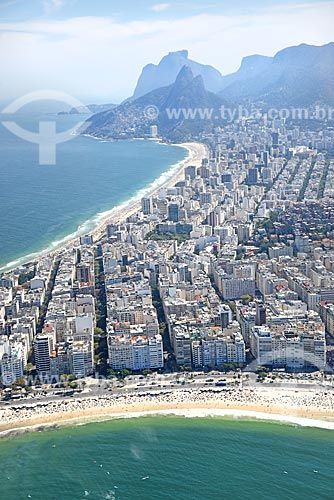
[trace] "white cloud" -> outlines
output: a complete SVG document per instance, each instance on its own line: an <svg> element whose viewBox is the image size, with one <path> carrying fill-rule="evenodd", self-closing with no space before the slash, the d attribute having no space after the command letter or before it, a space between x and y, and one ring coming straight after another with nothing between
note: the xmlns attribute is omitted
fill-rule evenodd
<svg viewBox="0 0 334 500"><path fill-rule="evenodd" d="M155 12L161 12L169 8L170 6L170 4L168 3L159 3L161 4L156 4L151 6L150 9L151 10Z"/></svg>
<svg viewBox="0 0 334 500"><path fill-rule="evenodd" d="M65 4L65 0L43 0L42 5L43 5L43 9L45 14L49 14L53 11L58 10Z"/></svg>
<svg viewBox="0 0 334 500"><path fill-rule="evenodd" d="M247 16L201 15L171 20L119 22L109 17L80 17L63 20L40 19L16 23L0 23L0 65L3 77L0 81L0 95L9 98L39 89L54 89L66 92L79 98L113 100L125 98L132 93L137 79L143 66L149 62L157 63L168 51L188 49L191 58L203 63L211 64L225 74L237 69L243 56L254 54L272 55L282 48L304 42L319 45L333 40L332 20L334 16L334 2L321 3L305 4L299 8L286 8L282 5Z"/></svg>
<svg viewBox="0 0 334 500"><path fill-rule="evenodd" d="M13 5L19 1L17 0L9 0L6 2L7 1L2 1L0 4L0 9L4 9L8 7Z"/></svg>

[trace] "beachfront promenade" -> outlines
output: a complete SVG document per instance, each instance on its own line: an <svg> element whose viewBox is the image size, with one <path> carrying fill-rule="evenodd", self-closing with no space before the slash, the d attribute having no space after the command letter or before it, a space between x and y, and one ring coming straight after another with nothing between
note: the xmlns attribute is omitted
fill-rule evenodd
<svg viewBox="0 0 334 500"><path fill-rule="evenodd" d="M111 384L106 381L97 382L80 393L71 397L53 396L42 398L18 401L7 406L3 402L0 408L0 432L25 428L33 429L39 426L51 426L92 421L115 416L121 416L160 412L174 413L179 411L183 414L191 416L202 415L231 415L287 421L308 424L297 419L313 419L317 422L309 421L309 425L334 428L334 391L331 385L304 385L295 379L275 386L256 384L245 385L241 384L218 387L212 382L208 383L198 381L192 385L188 381L186 385L150 387L148 382L141 387L130 385L111 388Z"/></svg>

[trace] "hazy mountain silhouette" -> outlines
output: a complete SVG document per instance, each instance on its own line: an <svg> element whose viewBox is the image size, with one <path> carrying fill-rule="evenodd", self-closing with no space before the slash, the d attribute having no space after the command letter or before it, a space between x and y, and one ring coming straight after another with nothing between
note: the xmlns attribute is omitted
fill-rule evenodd
<svg viewBox="0 0 334 500"><path fill-rule="evenodd" d="M94 114L103 111L111 109L117 106L117 105L112 103L108 103L106 104L91 104L80 106L70 108L70 110L66 111L61 111L57 114L59 115L63 115L82 114L92 113Z"/></svg>
<svg viewBox="0 0 334 500"><path fill-rule="evenodd" d="M157 124L159 134L171 140L185 140L206 130L212 130L213 125L220 123L219 117L210 119L199 119L199 115L188 118L182 114L182 109L214 109L218 111L220 107L224 102L220 97L206 90L204 84L202 76L194 76L191 69L185 65L177 76L175 82L171 85L154 90L137 99L125 102L113 109L95 115L89 119L90 125L86 128L85 133L99 137L110 138L143 137L148 135L150 125ZM171 110L181 110L180 115L172 118L168 115ZM151 117L147 115L147 107L153 108L158 114Z"/></svg>
<svg viewBox="0 0 334 500"><path fill-rule="evenodd" d="M321 46L315 46L304 44L294 47L287 48L277 53L274 57L252 56L244 58L238 71L223 78L223 85L219 95L231 101L240 102L245 99L252 101L263 101L268 104L285 106L300 105L309 105L318 102L329 104L334 104L334 42Z"/></svg>
<svg viewBox="0 0 334 500"><path fill-rule="evenodd" d="M143 69L136 86L133 97L135 99L146 94L151 91L174 83L176 78L183 66L188 66L192 71L194 76L202 75L205 87L210 91L215 93L222 89L222 75L218 70L211 66L198 63L188 58L188 50L180 50L182 51L172 52L162 58L158 65L150 64L146 65Z"/></svg>
<svg viewBox="0 0 334 500"><path fill-rule="evenodd" d="M212 67L202 65L188 59L188 51L182 51L171 53L164 57L158 66L151 65L145 66L137 84L135 95L141 96L130 98L114 108L94 115L89 119L90 123L85 132L95 136L113 138L146 137L149 132L149 125L157 124L159 135L171 140L183 140L195 137L204 131L211 131L215 126L223 124L218 111L221 105L233 106L244 103L278 107L295 106L307 106L317 103L334 105L334 42L323 46L301 45L284 49L272 57L257 55L249 56L244 58L237 72L222 77L220 73ZM186 117L181 111L186 109L202 109L214 110L214 114L203 118L199 114ZM148 116L145 110L147 106L155 106L158 116ZM180 114L171 118L169 114L170 109L181 110ZM219 86L220 91L216 94L209 91Z"/></svg>

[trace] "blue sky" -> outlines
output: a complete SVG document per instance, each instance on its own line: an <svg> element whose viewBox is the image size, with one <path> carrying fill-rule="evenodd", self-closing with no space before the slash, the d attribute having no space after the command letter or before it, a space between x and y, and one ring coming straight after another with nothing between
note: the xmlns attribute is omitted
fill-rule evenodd
<svg viewBox="0 0 334 500"><path fill-rule="evenodd" d="M126 21L144 19L150 19L154 21L158 16L167 19L172 19L185 17L202 13L213 14L245 14L250 13L257 9L266 9L276 5L294 5L298 3L290 0L258 0L254 1L244 0L217 0L205 1L201 0L162 1L138 0L34 0L0 0L0 16L1 20L20 21L40 17L46 17L56 19L65 19L70 17L87 16L111 16L120 21ZM302 0L301 5L309 4L324 3L320 0Z"/></svg>
<svg viewBox="0 0 334 500"><path fill-rule="evenodd" d="M213 1L184 0L178 1L116 0L0 0L0 66L4 76L0 82L0 96L7 99L41 89L53 89L63 91L85 101L119 101L131 94L142 67L149 62L157 63L168 51L188 49L191 58L214 66L224 74L234 71L239 67L242 57L255 53L273 55L282 48L304 42L319 45L333 41L334 2L311 0L257 0Z"/></svg>

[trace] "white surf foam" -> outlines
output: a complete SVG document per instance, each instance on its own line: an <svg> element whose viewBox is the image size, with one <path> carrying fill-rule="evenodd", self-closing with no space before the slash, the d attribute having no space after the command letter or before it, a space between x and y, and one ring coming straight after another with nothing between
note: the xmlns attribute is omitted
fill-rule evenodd
<svg viewBox="0 0 334 500"><path fill-rule="evenodd" d="M186 418L224 417L236 419L242 419L268 421L272 421L306 427L320 428L330 430L334 430L334 421L325 420L305 417L299 417L291 415L285 415L273 413L259 412L248 410L231 409L197 408L192 408L188 409L170 409L123 413L116 414L103 415L106 419L123 418L135 418L158 415L169 415L182 416Z"/></svg>

